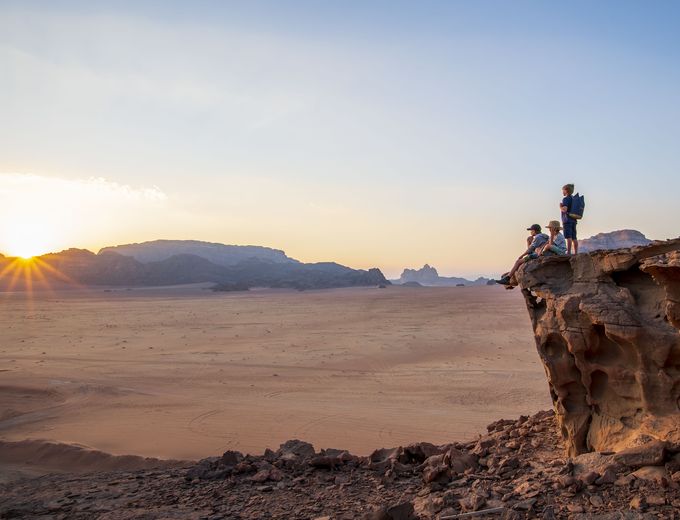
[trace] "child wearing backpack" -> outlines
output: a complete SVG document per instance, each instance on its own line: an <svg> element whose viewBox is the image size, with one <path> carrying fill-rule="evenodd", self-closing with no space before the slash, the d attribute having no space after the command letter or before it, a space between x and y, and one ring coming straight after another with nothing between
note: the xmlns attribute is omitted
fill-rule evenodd
<svg viewBox="0 0 680 520"><path fill-rule="evenodd" d="M563 198L560 204L560 208L564 232L564 236L567 241L567 254L572 254L572 244L573 248L574 254L578 254L577 225L577 219L572 216L572 208L574 200L574 184L567 184L562 187Z"/></svg>

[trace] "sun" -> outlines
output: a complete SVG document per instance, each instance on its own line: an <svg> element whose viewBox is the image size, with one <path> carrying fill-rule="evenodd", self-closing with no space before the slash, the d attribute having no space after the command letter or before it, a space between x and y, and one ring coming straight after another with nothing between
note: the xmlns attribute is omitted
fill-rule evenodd
<svg viewBox="0 0 680 520"><path fill-rule="evenodd" d="M48 216L31 213L21 217L12 222L4 222L0 236L0 251L6 255L26 259L42 255L52 251L59 233L55 231L54 224Z"/></svg>
<svg viewBox="0 0 680 520"><path fill-rule="evenodd" d="M41 253L36 250L23 249L11 254L13 256L25 261L33 260L35 257L40 256Z"/></svg>
<svg viewBox="0 0 680 520"><path fill-rule="evenodd" d="M46 244L41 244L38 242L31 243L30 241L22 241L18 243L9 243L7 246L7 255L20 258L24 260L29 260L33 258L49 252L49 247L46 247Z"/></svg>

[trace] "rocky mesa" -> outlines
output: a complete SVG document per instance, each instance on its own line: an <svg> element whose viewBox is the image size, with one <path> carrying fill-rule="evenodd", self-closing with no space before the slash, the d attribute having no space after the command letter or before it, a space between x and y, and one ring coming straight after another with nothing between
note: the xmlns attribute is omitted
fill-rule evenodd
<svg viewBox="0 0 680 520"><path fill-rule="evenodd" d="M531 317L539 356L544 364L560 430L569 454L573 456L592 451L618 451L655 440L679 444L680 435L680 238L647 246L609 251L600 251L568 257L548 257L529 263L517 275Z"/></svg>

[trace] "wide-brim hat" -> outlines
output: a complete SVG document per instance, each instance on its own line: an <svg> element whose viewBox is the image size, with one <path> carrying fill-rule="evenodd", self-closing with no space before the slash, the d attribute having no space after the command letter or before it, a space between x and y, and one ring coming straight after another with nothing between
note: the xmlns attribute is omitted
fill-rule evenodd
<svg viewBox="0 0 680 520"><path fill-rule="evenodd" d="M562 230L561 222L554 220L548 223L546 227L550 229L553 229Z"/></svg>

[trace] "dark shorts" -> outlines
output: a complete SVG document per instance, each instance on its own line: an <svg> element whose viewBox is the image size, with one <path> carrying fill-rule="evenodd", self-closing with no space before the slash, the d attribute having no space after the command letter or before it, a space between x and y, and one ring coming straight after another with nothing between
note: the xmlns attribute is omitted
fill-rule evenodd
<svg viewBox="0 0 680 520"><path fill-rule="evenodd" d="M576 232L577 222L575 221L569 221L563 223L564 233L564 238L569 239L577 240L577 230Z"/></svg>

